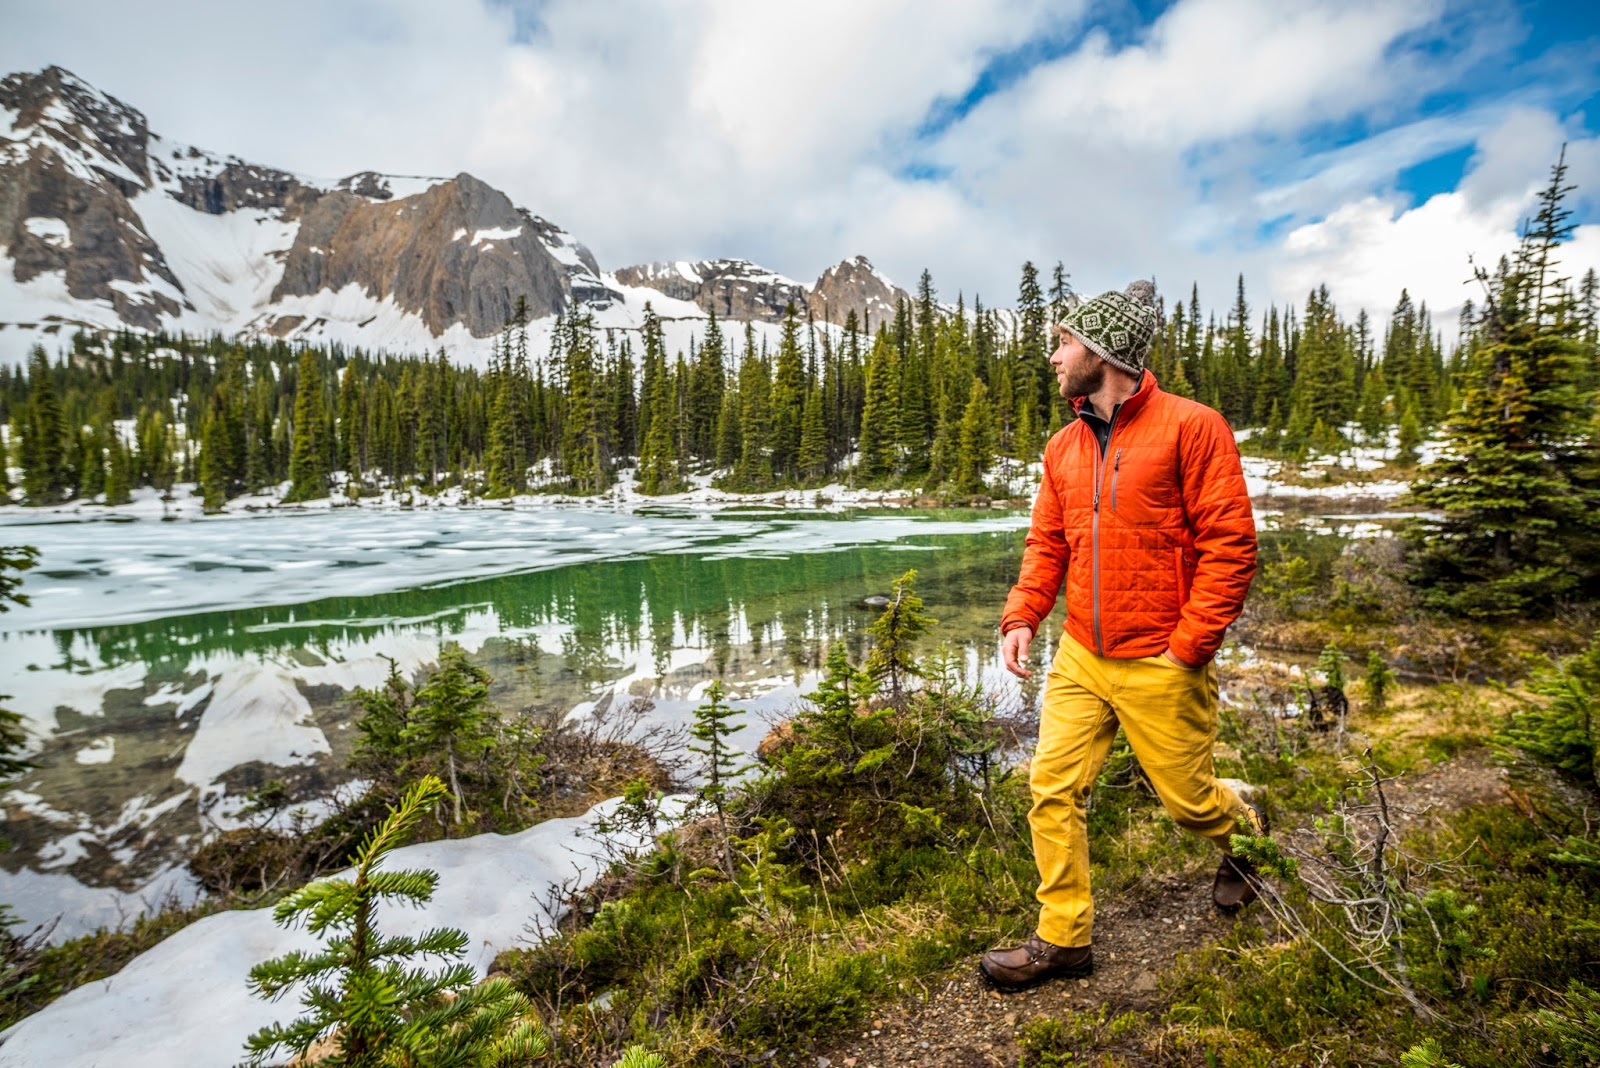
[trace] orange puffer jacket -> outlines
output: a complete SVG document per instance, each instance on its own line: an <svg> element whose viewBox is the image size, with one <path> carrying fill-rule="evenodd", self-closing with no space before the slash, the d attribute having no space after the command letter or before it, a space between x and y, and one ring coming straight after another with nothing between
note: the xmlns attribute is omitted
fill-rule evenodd
<svg viewBox="0 0 1600 1068"><path fill-rule="evenodd" d="M1177 658L1194 666L1210 662L1241 609L1256 568L1256 530L1235 441L1226 420L1212 408L1161 390L1147 369L1137 392L1118 409L1104 454L1091 428L1081 419L1061 429L1048 443L1019 580L1009 595L1001 624L1002 632L1024 625L1034 630L1052 610L1065 579L1067 608L1066 631L1083 646L1109 658L1156 656L1169 647Z"/></svg>

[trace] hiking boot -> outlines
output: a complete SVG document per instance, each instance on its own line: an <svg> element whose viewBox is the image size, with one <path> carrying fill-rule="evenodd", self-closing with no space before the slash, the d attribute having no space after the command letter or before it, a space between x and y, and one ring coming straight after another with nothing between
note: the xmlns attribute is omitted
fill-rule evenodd
<svg viewBox="0 0 1600 1068"><path fill-rule="evenodd" d="M1213 901L1217 908L1226 912L1233 912L1256 900L1258 896L1255 873L1252 863L1245 858L1224 854L1215 877L1213 887ZM1253 833L1267 834L1268 824L1264 811L1254 803L1246 802L1254 815L1256 824Z"/></svg>
<svg viewBox="0 0 1600 1068"><path fill-rule="evenodd" d="M1242 857L1224 855L1215 876L1213 887L1213 900L1216 907L1225 912L1234 912L1257 899L1258 894L1255 884L1254 868L1250 861Z"/></svg>
<svg viewBox="0 0 1600 1068"><path fill-rule="evenodd" d="M1051 979L1085 977L1093 972L1092 947L1060 947L1044 941L1035 933L1023 945L1010 949L992 950L984 954L979 963L980 974L993 987L1004 992L1017 992Z"/></svg>
<svg viewBox="0 0 1600 1068"><path fill-rule="evenodd" d="M1241 857L1224 856L1216 869L1216 879L1211 880L1211 902L1227 914L1236 911L1256 899L1256 866ZM1267 815L1255 801L1245 801L1256 820L1256 828L1241 828L1257 835L1267 835Z"/></svg>

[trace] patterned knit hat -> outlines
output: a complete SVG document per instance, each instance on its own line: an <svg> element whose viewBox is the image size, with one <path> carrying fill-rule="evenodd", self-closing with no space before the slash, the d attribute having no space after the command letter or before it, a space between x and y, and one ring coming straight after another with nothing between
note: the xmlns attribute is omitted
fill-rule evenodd
<svg viewBox="0 0 1600 1068"><path fill-rule="evenodd" d="M1130 283L1124 292L1107 292L1070 310L1056 327L1080 339L1086 347L1114 366L1136 376L1140 375L1157 325L1154 284L1142 279Z"/></svg>

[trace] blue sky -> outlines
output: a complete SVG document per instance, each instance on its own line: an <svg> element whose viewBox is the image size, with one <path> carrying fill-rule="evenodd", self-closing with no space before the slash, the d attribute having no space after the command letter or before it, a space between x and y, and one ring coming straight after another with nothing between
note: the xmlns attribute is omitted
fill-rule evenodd
<svg viewBox="0 0 1600 1068"><path fill-rule="evenodd" d="M192 3L65 0L8 11L0 68L18 71L58 63L143 111L162 135L309 175L475 173L588 243L604 268L655 259L743 256L805 282L839 259L862 252L904 285L928 267L943 297L979 294L991 305L1013 301L1021 261L1063 262L1080 288L1099 292L1141 275L1222 306L1242 271L1254 303L1302 300L1308 288L1326 282L1343 309L1387 314L1403 285L1446 316L1465 296L1466 261L1505 253L1563 141L1568 142L1580 229L1565 264L1576 272L1600 262L1600 4L1501 0L819 0L803 7L730 1L548 0L282 0L272 19L227 4L196 19Z"/></svg>

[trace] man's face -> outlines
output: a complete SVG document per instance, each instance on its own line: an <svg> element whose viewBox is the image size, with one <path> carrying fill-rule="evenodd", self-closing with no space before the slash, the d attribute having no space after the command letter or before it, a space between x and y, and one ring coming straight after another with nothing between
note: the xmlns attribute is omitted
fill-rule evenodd
<svg viewBox="0 0 1600 1068"><path fill-rule="evenodd" d="M1075 336L1064 331L1058 333L1059 345L1048 359L1057 376L1059 392L1063 398L1070 400L1091 395L1103 386L1105 374L1105 362L1089 349Z"/></svg>

